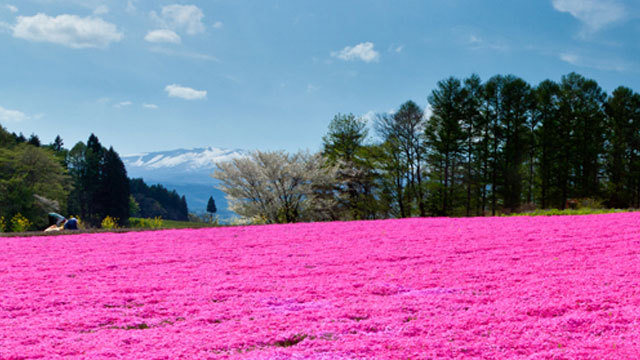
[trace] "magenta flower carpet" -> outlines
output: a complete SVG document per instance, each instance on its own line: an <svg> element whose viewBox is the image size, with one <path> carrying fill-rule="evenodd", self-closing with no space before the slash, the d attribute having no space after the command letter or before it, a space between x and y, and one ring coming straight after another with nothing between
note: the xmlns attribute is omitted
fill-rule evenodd
<svg viewBox="0 0 640 360"><path fill-rule="evenodd" d="M0 238L0 359L443 359L640 359L640 212L589 216L394 220L361 222L325 223L24 238Z"/></svg>

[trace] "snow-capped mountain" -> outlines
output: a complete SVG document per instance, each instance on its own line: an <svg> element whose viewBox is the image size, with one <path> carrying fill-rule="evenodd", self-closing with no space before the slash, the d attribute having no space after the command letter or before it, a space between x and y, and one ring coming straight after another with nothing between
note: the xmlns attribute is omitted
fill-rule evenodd
<svg viewBox="0 0 640 360"><path fill-rule="evenodd" d="M219 216L225 218L233 215L227 208L226 200L223 192L214 187L218 181L211 177L216 168L216 163L246 156L249 152L239 149L223 149L211 147L206 148L184 149L133 154L122 156L129 178L143 178L148 185L161 184L171 190L176 190L180 195L184 194L190 211L199 212L205 212L208 196L213 196L217 206Z"/></svg>
<svg viewBox="0 0 640 360"><path fill-rule="evenodd" d="M130 177L138 177L168 180L169 179L183 180L191 182L211 182L210 174L215 170L217 162L226 161L247 155L246 151L238 149L231 150L209 147L208 148L182 149L165 151L142 153L127 155L122 157ZM206 175L205 180L196 175L198 175Z"/></svg>

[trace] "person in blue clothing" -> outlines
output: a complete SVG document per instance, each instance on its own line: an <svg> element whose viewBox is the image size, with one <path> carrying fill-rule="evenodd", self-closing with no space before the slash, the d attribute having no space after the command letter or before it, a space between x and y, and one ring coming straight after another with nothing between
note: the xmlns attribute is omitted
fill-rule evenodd
<svg viewBox="0 0 640 360"><path fill-rule="evenodd" d="M78 230L78 223L76 218L75 217L71 217L71 218L65 221L64 224L64 229L67 230Z"/></svg>
<svg viewBox="0 0 640 360"><path fill-rule="evenodd" d="M65 230L78 230L78 222L76 218L72 217L68 219L61 215L56 213L49 213L48 215L49 223L49 227L45 229L45 232Z"/></svg>

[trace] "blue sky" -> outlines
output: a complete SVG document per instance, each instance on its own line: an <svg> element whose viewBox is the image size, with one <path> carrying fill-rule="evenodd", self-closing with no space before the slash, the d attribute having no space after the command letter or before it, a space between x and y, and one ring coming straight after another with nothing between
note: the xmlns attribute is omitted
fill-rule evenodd
<svg viewBox="0 0 640 360"><path fill-rule="evenodd" d="M336 113L351 113L369 118L375 113L392 111L409 98L424 107L428 95L438 81L449 76L465 77L475 72L485 79L497 74L516 74L534 85L547 78L557 80L572 70L594 79L609 93L621 84L640 92L640 4L634 0L540 0L532 1L422 0L388 1L376 0L272 1L250 0L164 1L126 0L0 0L0 123L11 131L38 134L43 142L50 142L59 133L68 147L95 132L105 146L112 145L120 154L208 146L249 149L319 150L329 122Z"/></svg>

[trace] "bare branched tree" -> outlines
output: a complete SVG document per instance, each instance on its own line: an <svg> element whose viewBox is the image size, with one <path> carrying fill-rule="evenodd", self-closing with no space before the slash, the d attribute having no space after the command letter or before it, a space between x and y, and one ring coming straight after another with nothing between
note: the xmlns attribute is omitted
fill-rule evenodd
<svg viewBox="0 0 640 360"><path fill-rule="evenodd" d="M315 221L330 220L334 218L335 198L332 190L336 181L336 167L328 166L320 154L311 154L304 152L289 154L283 151L267 152L256 151L247 156L216 164L218 168L212 176L221 182L219 188L227 194L230 209L244 218L260 219L267 223L279 223L303 221Z"/></svg>

